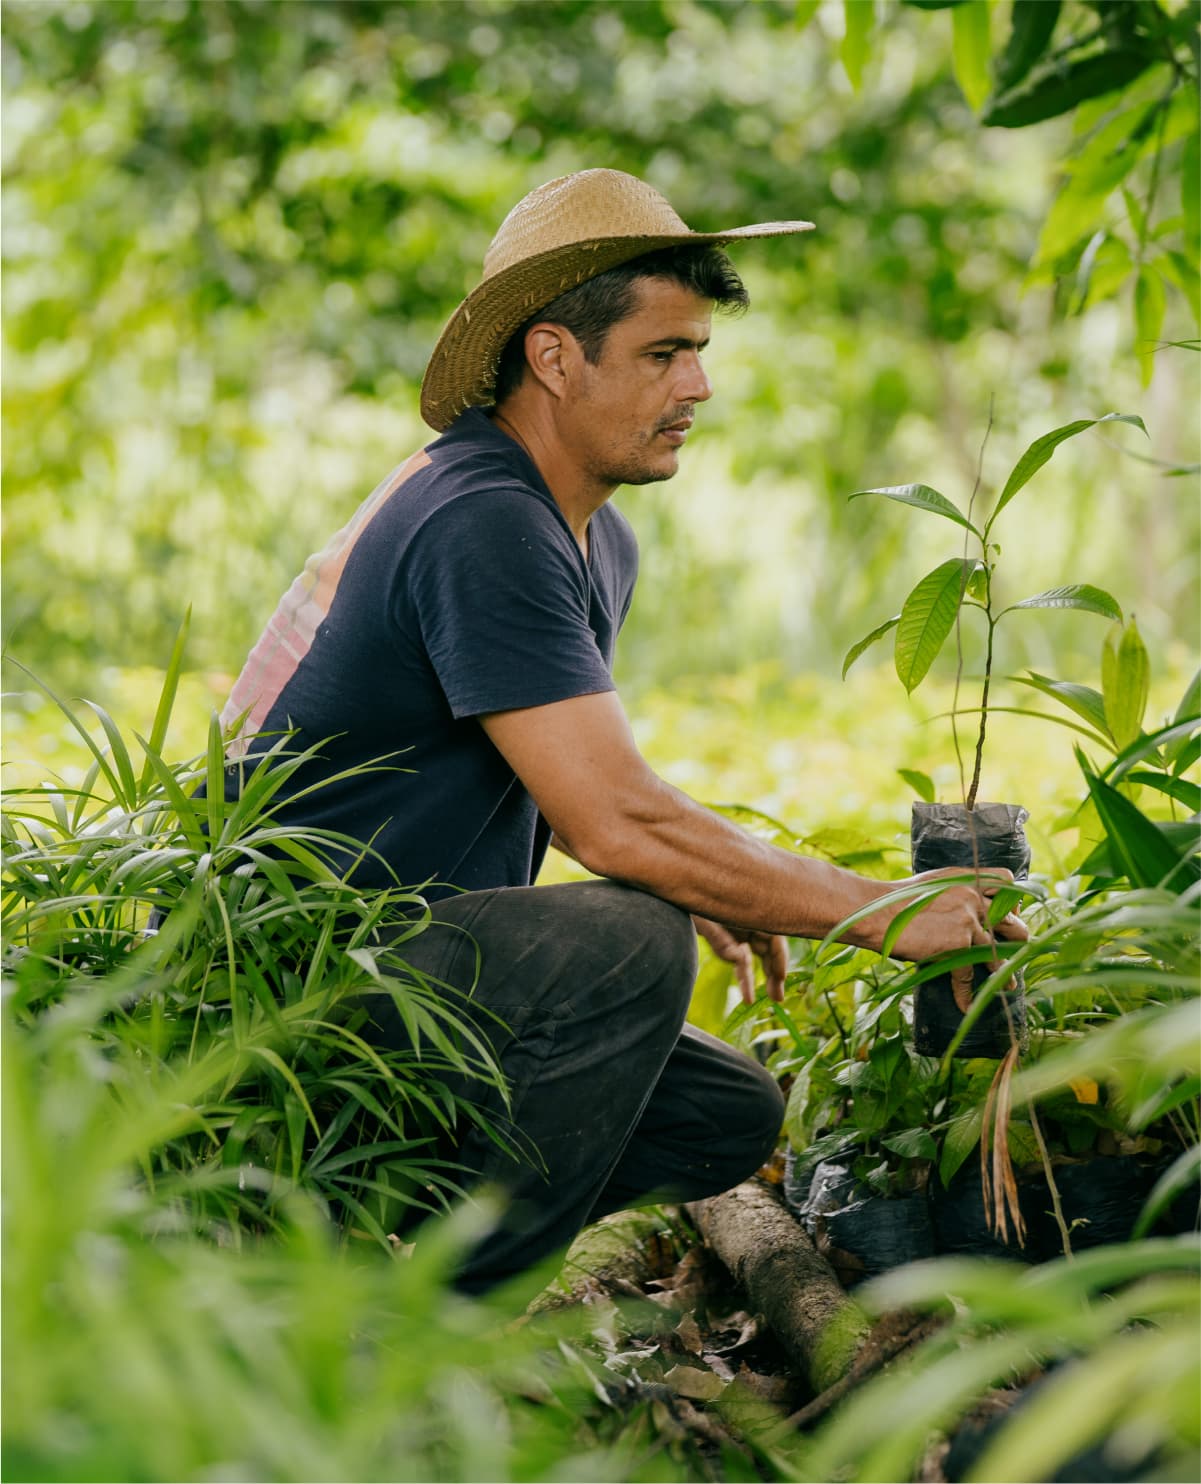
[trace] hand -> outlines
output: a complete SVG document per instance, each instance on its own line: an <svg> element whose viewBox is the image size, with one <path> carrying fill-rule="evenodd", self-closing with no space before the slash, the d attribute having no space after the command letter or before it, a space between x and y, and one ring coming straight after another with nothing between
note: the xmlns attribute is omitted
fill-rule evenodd
<svg viewBox="0 0 1201 1484"><path fill-rule="evenodd" d="M950 887L931 899L904 929L890 951L894 957L919 962L942 953L973 946L992 946L998 937L1017 942L1029 938L1028 928L1017 914L1011 912L991 927L986 918L994 894L1013 883L1013 873L1003 868L990 868L977 874L975 885L961 884ZM973 967L968 965L951 971L953 993L959 1010L966 1012L972 1001ZM892 888L936 881L963 874L962 869L948 868L919 874L905 881L890 884ZM878 928L878 942L882 942L890 919L907 904L902 904L877 926L875 919L869 919L874 934ZM993 971L1000 966L996 957L989 962Z"/></svg>
<svg viewBox="0 0 1201 1484"><path fill-rule="evenodd" d="M758 957L763 967L766 988L769 998L776 1002L782 1002L788 965L787 943L785 937L720 924L709 919L693 915L693 922L699 935L707 942L717 956L736 966L739 991L743 1004L752 1005L755 997L755 978L753 957Z"/></svg>

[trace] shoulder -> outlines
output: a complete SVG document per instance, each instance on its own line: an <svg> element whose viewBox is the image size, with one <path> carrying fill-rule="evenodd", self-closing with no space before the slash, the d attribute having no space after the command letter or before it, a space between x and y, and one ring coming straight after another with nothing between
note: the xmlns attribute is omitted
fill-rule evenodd
<svg viewBox="0 0 1201 1484"><path fill-rule="evenodd" d="M610 501L597 512L596 519L605 539L618 555L636 561L638 553L638 543L632 525L622 512Z"/></svg>

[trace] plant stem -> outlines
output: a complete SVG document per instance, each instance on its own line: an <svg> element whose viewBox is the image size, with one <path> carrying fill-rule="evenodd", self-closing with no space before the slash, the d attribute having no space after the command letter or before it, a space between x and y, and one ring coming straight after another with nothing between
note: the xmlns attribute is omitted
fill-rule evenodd
<svg viewBox="0 0 1201 1484"><path fill-rule="evenodd" d="M844 1057L849 1059L851 1054L849 1042L839 1015L828 989L823 989L822 994L833 1020L842 1049Z"/></svg>
<svg viewBox="0 0 1201 1484"><path fill-rule="evenodd" d="M1070 1260L1073 1256L1069 1230L1064 1217L1059 1191L1055 1181L1049 1153L1034 1106L1030 1104L1029 1113L1032 1130L1039 1150L1040 1158L1051 1196L1054 1217L1060 1233L1065 1257Z"/></svg>
<svg viewBox="0 0 1201 1484"><path fill-rule="evenodd" d="M993 642L996 623L991 612L991 585L989 584L986 612L988 623L988 634L979 722L972 780L966 798L966 807L969 812L974 808L981 776L983 750L985 742L993 655Z"/></svg>

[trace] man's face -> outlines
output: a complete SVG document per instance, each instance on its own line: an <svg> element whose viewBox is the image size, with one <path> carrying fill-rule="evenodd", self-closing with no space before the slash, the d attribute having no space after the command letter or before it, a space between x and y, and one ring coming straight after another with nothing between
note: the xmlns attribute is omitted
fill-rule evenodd
<svg viewBox="0 0 1201 1484"><path fill-rule="evenodd" d="M642 484L668 479L677 472L679 452L693 419L695 405L713 395L699 356L709 340L712 302L669 280L643 279L635 282L636 309L609 329L598 363L587 363L581 352L576 363L578 394L570 403L571 443L587 473L601 485Z"/></svg>

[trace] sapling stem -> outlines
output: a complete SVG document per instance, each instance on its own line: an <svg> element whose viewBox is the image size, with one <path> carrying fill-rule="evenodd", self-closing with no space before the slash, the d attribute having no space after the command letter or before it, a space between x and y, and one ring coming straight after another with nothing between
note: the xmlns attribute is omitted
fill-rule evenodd
<svg viewBox="0 0 1201 1484"><path fill-rule="evenodd" d="M988 565L988 533L991 525L985 523L983 535L970 525L982 479L984 459L994 420L994 399L990 397L988 421L980 446L974 483L969 499L963 553L966 560L969 535L973 533L981 540L982 566L985 577L985 601L983 606L989 626L987 658L983 699L972 783L965 797L965 808L971 812L978 788L987 714L987 701L991 667L993 618L991 610L991 570ZM957 725L960 689L963 672L962 613L967 586L960 593L961 600L955 615L956 658L957 662L951 716L952 736L960 780L960 790L964 792L965 772ZM973 856L977 852L973 833Z"/></svg>
<svg viewBox="0 0 1201 1484"><path fill-rule="evenodd" d="M991 611L991 581L986 576L987 592L985 608L988 625L984 677L981 697L980 718L975 752L973 774L965 802L968 812L974 808L980 782L988 714L988 705L993 657L993 644L996 622Z"/></svg>

